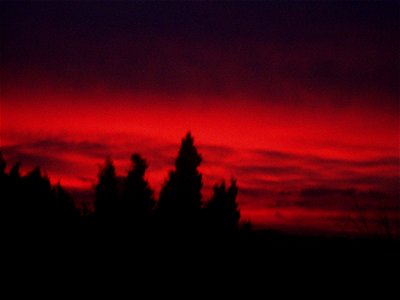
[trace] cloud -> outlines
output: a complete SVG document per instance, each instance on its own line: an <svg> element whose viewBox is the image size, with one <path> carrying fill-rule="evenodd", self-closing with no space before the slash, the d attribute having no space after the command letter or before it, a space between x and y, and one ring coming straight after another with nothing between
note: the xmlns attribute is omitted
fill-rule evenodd
<svg viewBox="0 0 400 300"><path fill-rule="evenodd" d="M231 147L215 145L205 144L199 144L198 148L200 152L206 153L211 155L203 158L206 161L210 161L219 160L222 158L226 159L231 157L237 154L237 150Z"/></svg>
<svg viewBox="0 0 400 300"><path fill-rule="evenodd" d="M322 197L329 196L338 195L346 197L354 197L357 191L354 189L335 189L323 188L319 187L321 188L309 188L301 190L300 195L300 196L305 198L316 197Z"/></svg>
<svg viewBox="0 0 400 300"><path fill-rule="evenodd" d="M52 171L57 170L55 171L63 170L63 172L68 173L68 169L72 170L70 163L62 159L48 155L44 154L35 154L27 153L22 151L10 152L8 150L4 150L4 154L6 158L6 160L12 162L12 164L9 164L9 168L13 164L17 162L21 162L21 166L23 169L32 168L38 166L43 168L44 166L45 171Z"/></svg>
<svg viewBox="0 0 400 300"><path fill-rule="evenodd" d="M247 165L243 166L239 166L234 168L234 172L238 174L255 174L259 175L262 174L266 174L272 176L283 176L290 175L315 176L318 174L311 171L300 167L294 166L282 166L282 167L274 165Z"/></svg>
<svg viewBox="0 0 400 300"><path fill-rule="evenodd" d="M11 152L11 153L20 151L20 150L46 153L50 156L61 152L64 153L83 153L88 156L93 157L104 157L110 150L110 146L104 143L89 141L75 141L68 139L54 137L50 138L42 139L26 143L20 144L15 144L7 146L2 147L3 152Z"/></svg>

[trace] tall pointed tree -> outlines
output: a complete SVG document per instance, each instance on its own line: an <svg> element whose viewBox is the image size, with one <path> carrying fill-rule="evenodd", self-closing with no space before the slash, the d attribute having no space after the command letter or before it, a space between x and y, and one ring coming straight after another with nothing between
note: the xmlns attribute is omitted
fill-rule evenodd
<svg viewBox="0 0 400 300"><path fill-rule="evenodd" d="M124 188L122 202L122 212L126 223L138 225L144 225L149 219L153 207L155 203L152 189L150 187L148 182L145 178L145 174L148 164L146 160L136 153L131 156L131 168L128 172L128 174L124 184Z"/></svg>
<svg viewBox="0 0 400 300"><path fill-rule="evenodd" d="M182 140L181 146L175 162L175 170L169 172L169 176L161 190L158 206L162 214L175 218L189 217L200 210L202 202L201 201L202 176L199 171L198 168L202 161L202 158L194 145L194 139L189 131Z"/></svg>

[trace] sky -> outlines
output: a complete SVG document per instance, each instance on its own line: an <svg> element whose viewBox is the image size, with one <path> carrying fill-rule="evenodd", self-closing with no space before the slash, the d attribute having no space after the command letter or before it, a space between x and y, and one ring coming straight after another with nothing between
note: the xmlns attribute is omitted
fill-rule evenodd
<svg viewBox="0 0 400 300"><path fill-rule="evenodd" d="M235 177L239 187L238 199L243 220L251 220L256 226L269 227L313 228L317 230L339 231L346 227L343 222L351 212L355 202L371 206L376 197L395 203L399 201L400 172L399 167L399 84L400 80L399 37L399 3L390 1L262 2L14 2L1 1L0 6L0 97L0 147L10 165L21 160L24 172L39 164L54 183L58 182L79 194L92 189L100 166L108 154L114 160L119 177L126 175L131 153L138 152L149 160L148 179L157 194L174 163L182 137L190 130L203 157L204 201L210 198L213 184Z"/></svg>

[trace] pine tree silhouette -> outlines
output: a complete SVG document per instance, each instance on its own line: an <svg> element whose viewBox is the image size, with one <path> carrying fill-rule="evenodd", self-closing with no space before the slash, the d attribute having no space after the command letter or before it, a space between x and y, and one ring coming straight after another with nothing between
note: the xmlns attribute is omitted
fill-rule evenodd
<svg viewBox="0 0 400 300"><path fill-rule="evenodd" d="M131 225L143 227L149 222L152 210L155 203L153 190L150 187L148 182L145 178L145 174L148 164L146 160L136 153L131 156L131 168L128 173L124 183L121 212L123 215L124 222L127 226Z"/></svg>
<svg viewBox="0 0 400 300"><path fill-rule="evenodd" d="M117 211L119 203L118 190L116 174L115 168L113 162L110 157L107 157L103 166L100 170L98 176L98 182L95 188L96 192L96 197L94 205L95 207L95 216L98 223L104 225L106 224L110 226L115 222L117 215Z"/></svg>
<svg viewBox="0 0 400 300"><path fill-rule="evenodd" d="M169 176L161 190L158 206L159 212L164 218L167 217L177 222L181 222L194 221L198 215L202 204L201 200L202 176L197 169L203 160L194 145L194 140L190 132L183 138L178 155L175 162L175 170L169 172ZM183 223L181 226L185 226Z"/></svg>
<svg viewBox="0 0 400 300"><path fill-rule="evenodd" d="M214 195L205 208L202 208L202 176L198 169L203 159L195 147L193 138L189 131L182 140L178 155L175 161L175 168L171 171L162 188L156 211L153 208L155 204L154 193L145 177L148 163L141 155L136 153L131 156L131 166L123 183L117 179L115 167L111 158L107 157L98 174L98 182L95 187L96 196L94 204L94 213L89 217L82 218L75 206L71 197L61 185L52 186L47 175L37 167L22 177L20 170L20 162L16 162L7 174L5 160L0 151L0 194L2 201L2 216L8 225L18 229L20 233L37 234L37 233L52 234L57 231L56 236L65 236L64 233L76 235L76 229L87 230L86 233L97 233L93 229L100 228L99 234L105 233L105 237L119 236L119 234L140 233L134 236L139 238L146 237L150 228L153 235L168 233L163 228L172 233L180 233L165 236L182 238L184 233L186 237L201 237L205 226L213 232L232 232L237 228L240 215L236 200L238 189L235 180L232 180L230 187L226 187L224 182L214 187ZM158 229L152 225L162 225Z"/></svg>

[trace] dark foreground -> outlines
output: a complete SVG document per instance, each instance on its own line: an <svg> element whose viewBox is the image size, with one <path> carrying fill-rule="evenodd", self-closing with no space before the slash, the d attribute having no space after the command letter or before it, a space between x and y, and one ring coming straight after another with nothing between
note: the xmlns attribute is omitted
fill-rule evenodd
<svg viewBox="0 0 400 300"><path fill-rule="evenodd" d="M10 249L26 257L30 255L57 256L65 260L69 258L78 259L90 259L99 256L103 261L139 259L148 262L186 261L188 262L206 260L210 261L214 260L247 264L267 262L274 263L277 258L285 261L308 260L309 264L322 258L326 263L333 262L337 259L363 262L367 264L382 263L398 264L400 260L400 240L369 237L357 237L294 235L264 230L239 231L229 233L191 232L182 231L178 233L165 230L154 230L150 232L143 232L129 233L93 230L80 232L53 232L39 233L27 232L9 236L5 247Z"/></svg>
<svg viewBox="0 0 400 300"><path fill-rule="evenodd" d="M189 299L200 297L207 299L229 298L266 299L272 294L307 297L311 295L320 299L328 295L343 296L368 294L370 290L378 291L379 299L397 299L398 290L400 241L365 238L345 238L294 236L265 231L236 232L230 235L174 233L159 231L151 235L135 234L128 235L101 232L48 235L13 236L4 246L7 250L3 256L8 267L4 273L19 287L13 294L18 295L29 283L42 294L54 290L50 295L69 295L75 297L77 288L80 296L92 296L105 293L112 298L120 294L139 299L144 295L151 297L161 294L163 298L172 299L177 296Z"/></svg>

